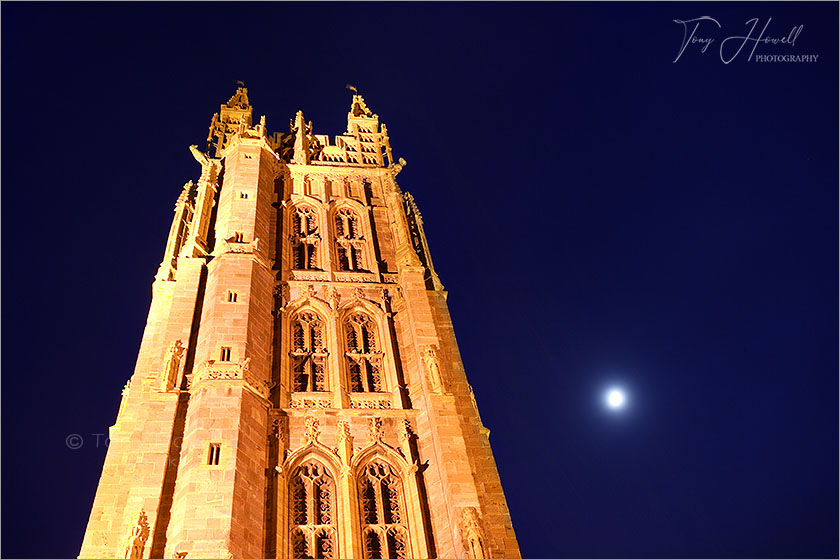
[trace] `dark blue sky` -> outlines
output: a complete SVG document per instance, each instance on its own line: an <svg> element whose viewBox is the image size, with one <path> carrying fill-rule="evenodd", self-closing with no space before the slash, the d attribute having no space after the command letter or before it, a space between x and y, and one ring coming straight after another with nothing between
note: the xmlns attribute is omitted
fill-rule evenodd
<svg viewBox="0 0 840 560"><path fill-rule="evenodd" d="M409 161L399 180L421 208L435 265L447 290L460 348L494 451L524 557L836 557L838 553L838 9L837 3L329 4L28 4L2 3L2 555L9 557L76 557L106 451L93 434L106 434L116 415L121 388L132 372L176 196L200 170L186 148L205 140L210 117L243 79L255 109L277 131L301 108L320 135L343 133L352 82L388 126L395 155ZM815 63L748 62L748 48L729 64L720 62L720 40L749 31L745 23L755 16L773 38L804 25L793 46L760 44L755 54L820 55ZM713 16L723 27L704 22L697 35L716 39L705 54L691 44L675 64L684 32L673 20ZM631 391L631 405L618 416L602 409L602 391L612 381ZM64 443L69 434L82 434L85 445L74 451Z"/></svg>

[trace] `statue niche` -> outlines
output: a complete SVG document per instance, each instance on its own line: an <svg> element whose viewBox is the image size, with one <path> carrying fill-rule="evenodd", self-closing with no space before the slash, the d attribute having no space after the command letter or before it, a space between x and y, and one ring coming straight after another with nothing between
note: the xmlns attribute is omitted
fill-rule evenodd
<svg viewBox="0 0 840 560"><path fill-rule="evenodd" d="M422 357L433 391L439 394L444 391L440 366L436 351L434 346L428 345L423 347Z"/></svg>
<svg viewBox="0 0 840 560"><path fill-rule="evenodd" d="M469 558L476 559L482 559L487 558L485 548L483 531L481 525L481 520L476 508L472 506L468 506L462 512L461 527L461 534L465 550Z"/></svg>
<svg viewBox="0 0 840 560"><path fill-rule="evenodd" d="M171 391L175 386L179 370L180 363L184 350L181 340L175 340L169 347L166 352L164 359L163 367L161 371L161 378L160 391Z"/></svg>

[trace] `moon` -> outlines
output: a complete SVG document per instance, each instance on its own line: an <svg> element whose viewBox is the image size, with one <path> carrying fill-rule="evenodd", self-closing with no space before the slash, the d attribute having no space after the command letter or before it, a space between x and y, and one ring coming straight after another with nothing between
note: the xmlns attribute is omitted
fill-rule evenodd
<svg viewBox="0 0 840 560"><path fill-rule="evenodd" d="M609 408L616 410L623 408L625 406L627 398L625 392L619 388L611 388L606 394L606 403Z"/></svg>

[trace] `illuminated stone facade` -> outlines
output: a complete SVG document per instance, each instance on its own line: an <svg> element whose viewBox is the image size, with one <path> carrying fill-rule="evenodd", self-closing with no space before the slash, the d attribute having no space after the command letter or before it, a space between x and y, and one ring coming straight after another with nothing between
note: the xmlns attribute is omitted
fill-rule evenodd
<svg viewBox="0 0 840 560"><path fill-rule="evenodd" d="M347 132L333 141L315 133L299 111L288 132L268 133L264 117L254 125L246 89L240 88L212 119L207 151L190 148L202 171L197 182L188 181L178 199L164 257L152 287L153 298L135 370L125 389L79 557L124 558L519 558L519 550L488 439L462 365L442 285L432 265L420 215L411 194L401 192L394 179L406 162L393 162L386 128L358 94L353 96Z"/></svg>

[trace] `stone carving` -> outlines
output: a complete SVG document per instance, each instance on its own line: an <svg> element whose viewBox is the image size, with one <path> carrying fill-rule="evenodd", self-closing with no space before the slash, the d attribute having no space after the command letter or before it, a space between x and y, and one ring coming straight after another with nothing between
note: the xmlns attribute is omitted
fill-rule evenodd
<svg viewBox="0 0 840 560"><path fill-rule="evenodd" d="M360 399L351 397L351 400L349 408L354 409L392 409L392 403L386 399L377 399L373 400L365 399Z"/></svg>
<svg viewBox="0 0 840 560"><path fill-rule="evenodd" d="M480 517L476 508L472 506L463 509L460 526L464 547L469 558L474 559L482 559L486 558L485 541Z"/></svg>
<svg viewBox="0 0 840 560"><path fill-rule="evenodd" d="M403 429L399 431L399 435L401 439L409 439L413 433L412 427L410 419L406 418L401 421Z"/></svg>
<svg viewBox="0 0 840 560"><path fill-rule="evenodd" d="M359 300L364 299L365 293L364 295L364 290L360 287L356 286L358 287L354 287L352 292L352 296L354 300Z"/></svg>
<svg viewBox="0 0 840 560"><path fill-rule="evenodd" d="M468 383L468 387L470 398L476 412L476 416L478 417L479 423L481 423L481 419L474 393L471 385L469 384Z"/></svg>
<svg viewBox="0 0 840 560"><path fill-rule="evenodd" d="M372 442L377 443L381 443L384 436L382 419L378 417L374 417L369 420L368 432Z"/></svg>
<svg viewBox="0 0 840 560"><path fill-rule="evenodd" d="M399 158L398 163L393 163L388 167L393 173L394 176L398 175L408 162L403 158Z"/></svg>
<svg viewBox="0 0 840 560"><path fill-rule="evenodd" d="M321 432L319 425L319 420L314 417L307 417L305 420L305 432L304 434L307 444L312 444L317 442Z"/></svg>
<svg viewBox="0 0 840 560"><path fill-rule="evenodd" d="M190 145L189 149L196 161L203 167L209 165L211 160L204 154L198 150L197 145Z"/></svg>
<svg viewBox="0 0 840 560"><path fill-rule="evenodd" d="M213 360L208 361L201 364L192 379L192 384L197 386L205 382L221 380L243 380L247 386L257 394L267 399L269 396L271 387L269 383L259 378L249 370L250 357L244 360L241 364L233 363L217 362Z"/></svg>
<svg viewBox="0 0 840 560"><path fill-rule="evenodd" d="M337 423L337 440L339 444L349 441L352 446L352 438L351 434L350 425L346 420L339 420Z"/></svg>
<svg viewBox="0 0 840 560"><path fill-rule="evenodd" d="M442 377L438 357L434 346L430 345L423 346L422 355L422 359L432 387L432 389L435 393L439 393L443 392L443 388Z"/></svg>
<svg viewBox="0 0 840 560"><path fill-rule="evenodd" d="M308 408L316 408L323 409L332 408L332 404L331 401L324 399L310 399L293 396L290 404L291 408L299 409Z"/></svg>
<svg viewBox="0 0 840 560"><path fill-rule="evenodd" d="M329 291L328 298L329 296L330 305L333 310L337 310L340 302L341 297L339 292L335 287L331 287Z"/></svg>
<svg viewBox="0 0 840 560"><path fill-rule="evenodd" d="M289 272L290 279L294 280L311 281L325 281L329 280L328 273L324 272L314 271L305 271L293 270Z"/></svg>
<svg viewBox="0 0 840 560"><path fill-rule="evenodd" d="M391 299L391 297L388 289L382 287L380 298L380 307L384 310L382 311L386 311Z"/></svg>
<svg viewBox="0 0 840 560"><path fill-rule="evenodd" d="M173 389L177 380L177 376L179 369L181 358L185 349L180 339L170 344L166 352L163 365L160 376L160 390L165 391Z"/></svg>
<svg viewBox="0 0 840 560"><path fill-rule="evenodd" d="M273 313L275 317L280 318L282 317L283 310L290 300L290 289L288 283L279 283L274 288L274 295L277 301L277 308Z"/></svg>
<svg viewBox="0 0 840 560"><path fill-rule="evenodd" d="M305 297L311 298L315 297L317 293L316 288L314 285L310 284L306 287Z"/></svg>
<svg viewBox="0 0 840 560"><path fill-rule="evenodd" d="M286 426L287 422L285 417L277 417L272 422L272 432L274 436L282 443L286 444Z"/></svg>
<svg viewBox="0 0 840 560"><path fill-rule="evenodd" d="M372 273L350 273L338 271L333 272L335 282L371 283L376 281L376 276Z"/></svg>
<svg viewBox="0 0 840 560"><path fill-rule="evenodd" d="M123 558L130 559L139 559L144 557L145 545L150 533L150 529L145 511L141 509L135 518L128 532L123 540Z"/></svg>

